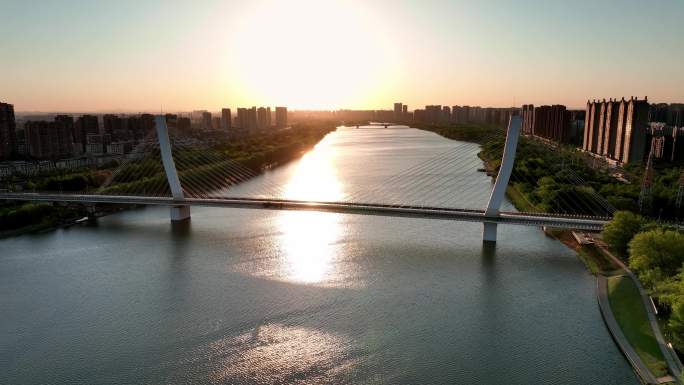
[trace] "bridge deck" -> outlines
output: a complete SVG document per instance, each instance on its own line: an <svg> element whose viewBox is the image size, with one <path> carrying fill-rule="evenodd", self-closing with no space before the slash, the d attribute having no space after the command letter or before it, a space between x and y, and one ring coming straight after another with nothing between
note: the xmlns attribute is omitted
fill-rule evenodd
<svg viewBox="0 0 684 385"><path fill-rule="evenodd" d="M33 193L20 193L2 192L0 196L0 200L41 201L48 202L97 203L173 206L199 206L254 209L311 211L383 216L423 218L465 221L534 226L543 226L593 231L600 231L609 220L602 218L594 218L559 216L544 214L503 212L496 216L486 216L483 210L436 207L387 205L376 203L324 202L275 199L243 198L186 198L178 201L170 197L145 197L117 195L55 194Z"/></svg>

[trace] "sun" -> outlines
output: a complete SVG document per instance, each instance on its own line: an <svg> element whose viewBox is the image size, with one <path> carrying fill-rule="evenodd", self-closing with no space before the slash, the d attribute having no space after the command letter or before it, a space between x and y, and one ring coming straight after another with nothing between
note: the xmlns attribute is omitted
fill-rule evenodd
<svg viewBox="0 0 684 385"><path fill-rule="evenodd" d="M258 2L239 18L226 53L232 70L231 85L250 100L272 104L284 104L294 108L324 108L368 105L385 93L392 83L398 62L395 58L392 41L388 39L379 22L371 17L371 13L359 2L296 0L284 1Z"/></svg>

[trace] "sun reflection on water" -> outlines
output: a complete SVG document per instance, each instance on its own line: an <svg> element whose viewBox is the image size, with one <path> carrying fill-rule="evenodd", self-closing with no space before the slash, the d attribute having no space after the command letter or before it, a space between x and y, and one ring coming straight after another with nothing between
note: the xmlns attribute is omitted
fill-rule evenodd
<svg viewBox="0 0 684 385"><path fill-rule="evenodd" d="M332 264L339 250L338 242L342 232L339 215L319 212L291 211L279 213L278 226L282 233L281 246L283 253L281 268L283 273L290 279L298 282L311 283L321 282L330 277ZM335 161L336 153L324 139L314 150L306 154L301 160L295 172L285 188L284 198L291 199L313 201L337 201L343 198L342 185L337 177Z"/></svg>
<svg viewBox="0 0 684 385"><path fill-rule="evenodd" d="M281 264L281 268L285 276L294 281L308 283L319 283L330 277L333 263L339 251L338 241L341 235L340 215L314 212L283 212L279 217L279 225L282 230L281 246L284 254Z"/></svg>
<svg viewBox="0 0 684 385"><path fill-rule="evenodd" d="M314 201L337 201L342 199L344 195L342 185L337 176L336 152L326 138L311 151L304 155L298 164L294 173L286 185L283 197L287 199Z"/></svg>
<svg viewBox="0 0 684 385"><path fill-rule="evenodd" d="M241 383L248 379L257 383L271 384L278 383L291 383L293 377L309 378L309 381L300 381L296 383L330 383L341 371L346 370L356 362L345 357L345 352L348 348L348 341L339 336L317 329L300 326L277 324L257 325L254 329L237 336L216 341L203 348L199 358L213 361L215 369L210 377L212 383Z"/></svg>

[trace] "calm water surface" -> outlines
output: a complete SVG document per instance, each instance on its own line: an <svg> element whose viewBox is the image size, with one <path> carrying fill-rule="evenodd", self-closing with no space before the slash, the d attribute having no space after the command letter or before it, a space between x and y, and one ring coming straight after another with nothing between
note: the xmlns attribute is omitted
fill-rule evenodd
<svg viewBox="0 0 684 385"><path fill-rule="evenodd" d="M275 383L436 384L639 384L610 337L600 316L595 297L595 281L572 252L533 227L500 226L496 250L482 250L481 224L322 213L193 208L191 225L171 227L166 208L149 208L109 216L91 224L47 233L0 240L0 384L271 384ZM339 129L300 160L270 172L238 188L236 193L259 193L272 184L284 185L281 196L333 200L376 190L380 181L451 147L477 154L476 145L446 140L434 134L407 128L387 129ZM453 169L481 193L474 206L486 202L491 181L472 166ZM379 192L371 199L390 199ZM396 189L398 197L409 190Z"/></svg>

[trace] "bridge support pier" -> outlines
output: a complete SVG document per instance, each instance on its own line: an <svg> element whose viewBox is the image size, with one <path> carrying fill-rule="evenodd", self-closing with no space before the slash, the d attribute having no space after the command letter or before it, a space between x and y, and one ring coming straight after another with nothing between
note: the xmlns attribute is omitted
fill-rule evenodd
<svg viewBox="0 0 684 385"><path fill-rule="evenodd" d="M170 209L170 217L172 222L181 222L189 220L191 217L191 213L190 206L172 206Z"/></svg>
<svg viewBox="0 0 684 385"><path fill-rule="evenodd" d="M483 242L486 243L495 243L497 239L497 223L489 222L483 222Z"/></svg>

